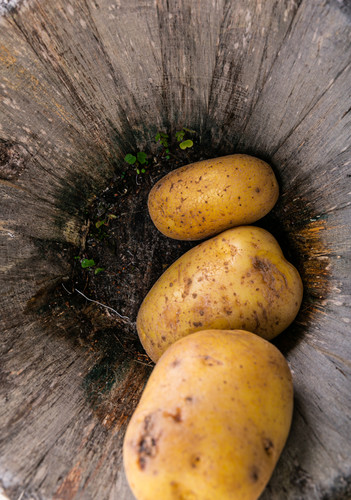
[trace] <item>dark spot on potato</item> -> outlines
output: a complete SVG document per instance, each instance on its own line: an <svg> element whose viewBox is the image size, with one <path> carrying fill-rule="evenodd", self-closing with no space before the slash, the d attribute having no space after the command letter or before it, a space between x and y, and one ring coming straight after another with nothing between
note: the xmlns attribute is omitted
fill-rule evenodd
<svg viewBox="0 0 351 500"><path fill-rule="evenodd" d="M271 456L273 452L274 448L274 445L271 439L269 438L265 438L263 439L263 443L264 451L265 451L267 455Z"/></svg>
<svg viewBox="0 0 351 500"><path fill-rule="evenodd" d="M197 296L197 293L193 293L192 296L194 298L198 297Z"/></svg>
<svg viewBox="0 0 351 500"><path fill-rule="evenodd" d="M187 396L185 399L185 401L190 402L194 401L193 400L193 397L191 396Z"/></svg>
<svg viewBox="0 0 351 500"><path fill-rule="evenodd" d="M257 482L259 478L259 471L257 467L256 466L252 466L249 473L249 476L252 482Z"/></svg>
<svg viewBox="0 0 351 500"><path fill-rule="evenodd" d="M169 285L169 287L173 287L173 283L171 282Z"/></svg>
<svg viewBox="0 0 351 500"><path fill-rule="evenodd" d="M204 311L203 310L199 310L200 317L201 316L205 315L204 314Z"/></svg>
<svg viewBox="0 0 351 500"><path fill-rule="evenodd" d="M208 355L204 355L199 357L202 358L203 363L207 366L219 365L223 365L223 362L212 357L213 356Z"/></svg>
<svg viewBox="0 0 351 500"><path fill-rule="evenodd" d="M194 456L196 457L192 457L191 462L190 461L191 465L192 468L196 468L198 465L200 461L200 457L198 456Z"/></svg>
<svg viewBox="0 0 351 500"><path fill-rule="evenodd" d="M256 310L254 310L253 313L253 317L255 321L255 326L254 328L255 332L259 329L260 325L260 322L259 317Z"/></svg>
<svg viewBox="0 0 351 500"><path fill-rule="evenodd" d="M182 422L181 408L177 407L174 413L164 411L163 414L164 417L171 418L175 421L174 422L178 423Z"/></svg>
<svg viewBox="0 0 351 500"><path fill-rule="evenodd" d="M161 339L164 341L166 341L166 337L163 335L162 334Z"/></svg>
<svg viewBox="0 0 351 500"><path fill-rule="evenodd" d="M149 415L144 418L142 433L137 445L138 463L140 469L144 470L146 466L148 458L152 458L156 456L158 451L157 446L157 439L154 434L154 427L152 419L153 415Z"/></svg>
<svg viewBox="0 0 351 500"><path fill-rule="evenodd" d="M181 362L177 357L171 364L171 367L175 367L179 365Z"/></svg>
<svg viewBox="0 0 351 500"><path fill-rule="evenodd" d="M202 322L193 322L193 326L197 327L201 327L202 326Z"/></svg>
<svg viewBox="0 0 351 500"><path fill-rule="evenodd" d="M258 187L257 186L255 190L258 194L260 192L260 188Z"/></svg>

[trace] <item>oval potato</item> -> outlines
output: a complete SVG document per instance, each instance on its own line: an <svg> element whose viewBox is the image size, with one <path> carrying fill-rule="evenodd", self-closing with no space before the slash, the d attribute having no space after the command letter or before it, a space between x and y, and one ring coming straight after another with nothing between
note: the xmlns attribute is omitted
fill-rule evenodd
<svg viewBox="0 0 351 500"><path fill-rule="evenodd" d="M149 213L156 227L165 235L172 238L182 240L197 240L212 236L231 227L253 223L268 213L274 206L278 198L279 191L278 184L272 169L267 163L257 158L242 154L235 154L208 160L201 161L181 167L169 173L153 186L149 194L148 203Z"/></svg>
<svg viewBox="0 0 351 500"><path fill-rule="evenodd" d="M286 441L291 423L293 404L293 390L291 374L284 357L273 345L254 334L242 331L209 330L195 333L180 340L171 346L161 358L150 377L140 401L128 426L124 442L124 462L126 474L132 490L138 500L255 500L259 497L270 477Z"/></svg>
<svg viewBox="0 0 351 500"><path fill-rule="evenodd" d="M301 279L296 268L285 259L278 243L268 231L254 226L240 226L226 231L196 246L186 253L170 266L153 286L145 298L139 310L137 318L137 331L147 354L156 362L163 352L173 343L180 338L196 331L207 329L244 329L255 333L269 340L283 331L294 319L300 307L303 291Z"/></svg>

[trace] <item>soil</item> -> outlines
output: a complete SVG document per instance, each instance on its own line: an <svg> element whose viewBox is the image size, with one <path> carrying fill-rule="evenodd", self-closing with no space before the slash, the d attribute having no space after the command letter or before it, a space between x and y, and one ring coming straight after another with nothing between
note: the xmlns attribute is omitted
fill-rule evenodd
<svg viewBox="0 0 351 500"><path fill-rule="evenodd" d="M107 336L111 335L110 329L118 332L118 340L123 348L138 360L151 366L152 362L145 353L138 339L135 324L138 311L142 301L152 286L166 269L183 254L200 242L185 242L171 239L162 235L153 224L147 210L147 198L150 190L157 181L172 170L186 164L206 158L195 148L183 151L176 145L172 149L173 153L167 154L163 148L155 155L148 155L148 165L143 167L145 171L138 174L134 165L124 164L124 170L115 174L104 192L97 196L88 210L84 243L79 253L75 256L71 280L63 285L71 303L74 295L75 307L88 304L87 298L108 306L109 310L92 302L90 310L99 311L98 315L91 319L99 332L108 330ZM84 259L95 262L91 267L83 268Z"/></svg>

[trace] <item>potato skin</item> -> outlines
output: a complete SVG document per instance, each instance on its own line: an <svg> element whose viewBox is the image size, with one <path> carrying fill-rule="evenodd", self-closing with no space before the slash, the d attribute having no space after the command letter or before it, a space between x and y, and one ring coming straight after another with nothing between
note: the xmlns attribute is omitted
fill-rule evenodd
<svg viewBox="0 0 351 500"><path fill-rule="evenodd" d="M184 166L171 172L161 179L150 191L148 201L148 207L151 218L158 229L165 235L171 238L182 240L197 240L212 236L234 226L250 224L260 219L272 209L278 199L279 187L272 168L265 162L257 158L242 154L235 154L209 160L205 160Z"/></svg>
<svg viewBox="0 0 351 500"><path fill-rule="evenodd" d="M290 429L293 405L293 388L290 370L282 354L271 344L256 335L243 331L206 330L190 335L173 344L162 356L151 375L138 405L127 429L124 444L124 462L126 474L132 490L138 500L233 500L256 500L261 494L271 475L285 443Z"/></svg>
<svg viewBox="0 0 351 500"><path fill-rule="evenodd" d="M250 331L270 340L287 328L294 319L300 307L303 291L301 279L296 268L285 259L278 243L268 231L254 226L241 226L226 231L196 246L186 253L170 266L153 286L145 298L139 310L137 320L137 331L147 354L156 362L167 347L182 337L199 330L210 329L242 329Z"/></svg>

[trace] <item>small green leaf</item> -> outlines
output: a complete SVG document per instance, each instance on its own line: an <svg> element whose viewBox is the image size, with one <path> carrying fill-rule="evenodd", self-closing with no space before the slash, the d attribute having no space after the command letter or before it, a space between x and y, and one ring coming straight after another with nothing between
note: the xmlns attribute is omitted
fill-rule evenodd
<svg viewBox="0 0 351 500"><path fill-rule="evenodd" d="M113 214L108 214L108 218L111 219L117 219L117 216Z"/></svg>
<svg viewBox="0 0 351 500"><path fill-rule="evenodd" d="M94 274L96 275L105 270L104 269L104 268L99 267L95 269Z"/></svg>
<svg viewBox="0 0 351 500"><path fill-rule="evenodd" d="M95 266L95 261L92 259L85 259L85 258L81 260L81 267L83 268L87 268Z"/></svg>
<svg viewBox="0 0 351 500"><path fill-rule="evenodd" d="M182 150L185 150L187 148L191 148L193 145L193 141L189 139L188 140L181 142L179 145Z"/></svg>
<svg viewBox="0 0 351 500"><path fill-rule="evenodd" d="M169 138L169 135L165 133L161 132L160 133L159 135L163 138Z"/></svg>
<svg viewBox="0 0 351 500"><path fill-rule="evenodd" d="M75 255L74 260L79 260L82 258L80 256L76 256Z"/></svg>
<svg viewBox="0 0 351 500"><path fill-rule="evenodd" d="M183 130L188 132L191 133L196 133L196 131L185 127L183 127Z"/></svg>
<svg viewBox="0 0 351 500"><path fill-rule="evenodd" d="M136 169L137 174L140 174L140 170L138 169Z"/></svg>
<svg viewBox="0 0 351 500"><path fill-rule="evenodd" d="M185 135L185 130L183 130L176 132L175 135L177 141L180 142L182 141Z"/></svg>
<svg viewBox="0 0 351 500"><path fill-rule="evenodd" d="M132 165L136 162L136 158L135 156L131 154L127 154L124 159L128 164Z"/></svg>
<svg viewBox="0 0 351 500"><path fill-rule="evenodd" d="M138 152L137 154L137 158L138 162L142 165L146 163L147 155L145 152Z"/></svg>
<svg viewBox="0 0 351 500"><path fill-rule="evenodd" d="M170 158L170 156L168 155L166 155L166 159L169 160Z"/></svg>
<svg viewBox="0 0 351 500"><path fill-rule="evenodd" d="M106 221L104 220L99 220L101 221L97 221L95 224L95 227L98 228L99 228L104 224L105 224Z"/></svg>
<svg viewBox="0 0 351 500"><path fill-rule="evenodd" d="M157 133L155 137L155 140L158 142L159 141L161 137L160 133Z"/></svg>
<svg viewBox="0 0 351 500"><path fill-rule="evenodd" d="M141 172L144 173L147 171L143 168L142 170L141 168Z"/></svg>

